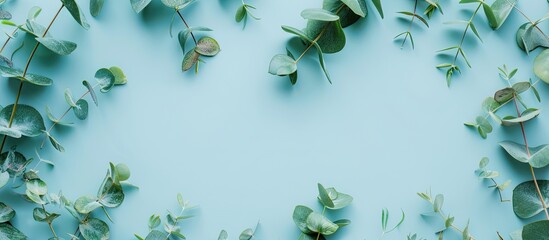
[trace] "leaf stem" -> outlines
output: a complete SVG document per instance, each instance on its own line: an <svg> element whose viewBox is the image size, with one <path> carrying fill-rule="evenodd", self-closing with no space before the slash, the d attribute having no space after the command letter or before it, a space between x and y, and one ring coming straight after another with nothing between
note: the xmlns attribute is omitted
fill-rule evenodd
<svg viewBox="0 0 549 240"><path fill-rule="evenodd" d="M549 220L549 213L547 209L547 206L544 200L543 196L539 187L535 173L535 172L532 166L530 164L530 170L532 177L537 193L542 205L547 220ZM521 130L521 132L523 136L523 140L525 144L525 147L528 158L532 157L531 156L531 153L529 147L525 130L524 124L525 123L521 122L519 123ZM514 100L515 108L517 112L517 116L521 118L521 113L519 109L519 106L516 100L516 96L514 96Z"/></svg>
<svg viewBox="0 0 549 240"><path fill-rule="evenodd" d="M12 111L8 125L8 128L11 128L20 98L24 83L24 82L25 81L21 80L16 97L15 103L14 103ZM22 75L23 79L25 77L29 68L33 58L41 42L37 42L28 59ZM54 17L51 21L46 29L41 37L45 37L56 19L61 11L64 7L66 5L62 4L58 11L56 13ZM0 146L0 154L2 151L4 146L7 139L7 135L4 135L2 142Z"/></svg>
<svg viewBox="0 0 549 240"><path fill-rule="evenodd" d="M190 27L186 21L183 16L180 12L179 9L176 9L176 11L178 15L181 19L188 30L195 44L196 45L197 45L197 41Z"/></svg>
<svg viewBox="0 0 549 240"><path fill-rule="evenodd" d="M52 221L49 220L49 215L46 210L44 204L41 205L41 206L47 220L48 225L53 235L54 239L58 239L58 237L56 233L52 224Z"/></svg>
<svg viewBox="0 0 549 240"><path fill-rule="evenodd" d="M412 17L410 21L410 24L408 30L406 32L405 36L401 45L401 50L404 46L405 43L409 35L411 39L411 29L413 25L414 20L416 19L416 15L417 11L418 0L415 0L414 9ZM413 43L413 39L412 42L412 48L414 48Z"/></svg>
<svg viewBox="0 0 549 240"><path fill-rule="evenodd" d="M504 200L503 197L501 189L498 186L500 185L494 180L496 179L491 178L490 179L494 184L493 188L494 187L495 187L498 193L500 198L500 202L510 202L510 200Z"/></svg>
<svg viewBox="0 0 549 240"><path fill-rule="evenodd" d="M1 54L7 45L13 37L17 32L19 29L17 26L10 36L8 36L8 37L3 45L0 50L0 54Z"/></svg>
<svg viewBox="0 0 549 240"><path fill-rule="evenodd" d="M455 56L454 55L453 65L456 65L457 59L461 51L462 54L463 52L462 47L464 43L465 38L470 27L473 21L483 4L483 2L481 2L477 7L468 21L466 25L465 29L463 33L460 41L459 46L457 49ZM471 67L467 61L465 58L468 66Z"/></svg>
<svg viewBox="0 0 549 240"><path fill-rule="evenodd" d="M527 15L514 4L513 7L516 10L534 27L543 35L546 41L549 41L549 37L538 27L536 23L531 20ZM527 51L528 53L528 48Z"/></svg>

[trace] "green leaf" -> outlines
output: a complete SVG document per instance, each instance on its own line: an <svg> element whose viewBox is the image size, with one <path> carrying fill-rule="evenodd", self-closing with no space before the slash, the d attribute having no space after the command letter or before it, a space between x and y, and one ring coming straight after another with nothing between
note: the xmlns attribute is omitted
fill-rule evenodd
<svg viewBox="0 0 549 240"><path fill-rule="evenodd" d="M429 25L427 21L422 17L417 14L410 12L404 11L400 11L402 12L397 12L397 13L407 16L411 16L416 18L422 22L426 27L429 27Z"/></svg>
<svg viewBox="0 0 549 240"><path fill-rule="evenodd" d="M42 117L38 111L34 108L27 105L19 104L15 113L11 127L9 127L9 123L11 115L14 105L7 106L0 111L0 134L4 134L11 137L16 138L21 138L22 136L31 137L36 137L42 134L45 129L44 121Z"/></svg>
<svg viewBox="0 0 549 240"><path fill-rule="evenodd" d="M0 154L0 166L2 166L4 170L8 172L10 177L14 177L18 176L25 171L26 166L32 161L32 159L28 160L26 159L24 155L19 152L13 151L15 150L10 150L10 151Z"/></svg>
<svg viewBox="0 0 549 240"><path fill-rule="evenodd" d="M513 98L516 92L515 91L513 88L505 88L496 92L494 96L495 101L501 104L504 103Z"/></svg>
<svg viewBox="0 0 549 240"><path fill-rule="evenodd" d="M194 2L194 0L161 0L164 5L171 8L178 10L180 10L186 7L190 4Z"/></svg>
<svg viewBox="0 0 549 240"><path fill-rule="evenodd" d="M544 210L537 191L534 181L528 181L520 184L513 190L513 197L512 201L513 205L513 210L516 215L521 218L530 218L536 215ZM549 203L549 180L537 180L538 185L545 202L545 203Z"/></svg>
<svg viewBox="0 0 549 240"><path fill-rule="evenodd" d="M74 206L75 210L83 214L87 214L102 206L98 201L97 197L91 196L83 196L81 197L80 197L75 201Z"/></svg>
<svg viewBox="0 0 549 240"><path fill-rule="evenodd" d="M494 112L500 105L493 97L488 97L483 101L482 106L483 111L486 113Z"/></svg>
<svg viewBox="0 0 549 240"><path fill-rule="evenodd" d="M493 129L489 121L483 117L482 116L478 116L476 119L476 124L478 125L479 131L481 134L481 135L489 133L491 133ZM485 136L482 137L485 138Z"/></svg>
<svg viewBox="0 0 549 240"><path fill-rule="evenodd" d="M341 51L344 47L346 43L346 38L340 21L327 22L314 20L309 20L306 27L304 31L309 39L319 39L316 41L322 50L323 53L335 53Z"/></svg>
<svg viewBox="0 0 549 240"><path fill-rule="evenodd" d="M206 27L202 27L199 26L195 27L186 28L180 31L178 35L178 40L179 42L183 52L185 53L185 47L187 40L191 34L192 32L196 32L213 31L212 29Z"/></svg>
<svg viewBox="0 0 549 240"><path fill-rule="evenodd" d="M95 78L98 82L100 86L100 91L104 93L109 92L115 84L115 77L111 71L109 69L105 68L100 68L102 69L97 70L95 74Z"/></svg>
<svg viewBox="0 0 549 240"><path fill-rule="evenodd" d="M114 84L117 85L123 85L127 83L127 78L124 73L122 69L118 67L114 66L112 67L109 68L109 69L114 76L115 77L115 81Z"/></svg>
<svg viewBox="0 0 549 240"><path fill-rule="evenodd" d="M33 210L33 217L35 221L42 222L52 222L61 215L58 214L56 213L49 213L44 210L44 209L38 207Z"/></svg>
<svg viewBox="0 0 549 240"><path fill-rule="evenodd" d="M47 186L45 182L39 179L33 179L31 180L26 182L26 184L27 190L36 195L41 196L45 195L47 192Z"/></svg>
<svg viewBox="0 0 549 240"><path fill-rule="evenodd" d="M296 206L293 212L293 220L294 222L297 226L303 233L308 234L312 233L312 231L307 228L307 219L310 214L313 213L313 210L305 206L299 205L297 206Z"/></svg>
<svg viewBox="0 0 549 240"><path fill-rule="evenodd" d="M116 176L118 181L125 181L129 179L131 175L130 171L127 165L122 163L120 163L116 165Z"/></svg>
<svg viewBox="0 0 549 240"><path fill-rule="evenodd" d="M536 76L546 83L549 83L549 49L545 49L547 50L544 50L535 58L533 66L533 70Z"/></svg>
<svg viewBox="0 0 549 240"><path fill-rule="evenodd" d="M296 71L293 73L289 75L289 78L292 85L295 85L297 83L298 77L298 72L296 68ZM287 56L289 57L295 61L295 58L293 54L287 49Z"/></svg>
<svg viewBox="0 0 549 240"><path fill-rule="evenodd" d="M136 13L140 13L144 8L150 4L152 0L130 0L132 7Z"/></svg>
<svg viewBox="0 0 549 240"><path fill-rule="evenodd" d="M436 212L440 212L442 208L444 201L444 196L441 194L439 194L435 196L435 199L433 205L433 210Z"/></svg>
<svg viewBox="0 0 549 240"><path fill-rule="evenodd" d="M333 210L341 209L346 207L352 203L353 199L353 197L347 194L337 192L335 188L328 188L326 189L330 198L334 205L333 207L326 207Z"/></svg>
<svg viewBox="0 0 549 240"><path fill-rule="evenodd" d="M351 220L345 219L341 219L333 222L341 228L342 227L343 227L347 226L351 224Z"/></svg>
<svg viewBox="0 0 549 240"><path fill-rule="evenodd" d="M338 229L340 227L336 224L330 221L329 219L319 213L313 212L307 217L306 224L307 222L307 228L313 232L322 234L323 235L331 235L335 233Z"/></svg>
<svg viewBox="0 0 549 240"><path fill-rule="evenodd" d="M10 179L10 174L6 171L1 171L0 169L0 189L7 185Z"/></svg>
<svg viewBox="0 0 549 240"><path fill-rule="evenodd" d="M347 27L355 23L360 19L367 16L368 11L367 6L365 0L358 0L358 4L360 5L360 11L364 16L359 15L356 13L349 7L339 0L323 0L323 9L327 10L333 13L337 13L340 18L341 24L343 28Z"/></svg>
<svg viewBox="0 0 549 240"><path fill-rule="evenodd" d="M286 55L282 54L278 54L273 57L270 63L269 69L269 73L274 75L283 76L289 75L297 71L297 65L294 59Z"/></svg>
<svg viewBox="0 0 549 240"><path fill-rule="evenodd" d="M58 40L53 38L47 37L43 37L45 38L37 38L35 39L39 42L44 46L55 53L61 55L68 55L72 53L77 47L77 44L72 42L63 40Z"/></svg>
<svg viewBox="0 0 549 240"><path fill-rule="evenodd" d="M195 51L201 55L206 56L214 56L218 54L220 50L220 47L216 40L210 37L204 37L199 40L195 49Z"/></svg>
<svg viewBox="0 0 549 240"><path fill-rule="evenodd" d="M11 225L7 223L0 223L0 239L5 240L27 240L27 237L20 231Z"/></svg>
<svg viewBox="0 0 549 240"><path fill-rule="evenodd" d="M319 193L318 199L323 205L324 206L328 208L333 208L335 207L334 203L331 198L328 192L323 186L323 185L319 183L317 184ZM335 193L337 193L336 191Z"/></svg>
<svg viewBox="0 0 549 240"><path fill-rule="evenodd" d="M98 200L99 203L104 206L111 208L117 207L122 204L122 203L124 199L124 195L123 190L120 184L115 183L111 177L107 176L100 189L97 196Z"/></svg>
<svg viewBox="0 0 549 240"><path fill-rule="evenodd" d="M382 19L383 18L384 18L383 10L382 7L381 0L372 0L373 3L379 13Z"/></svg>
<svg viewBox="0 0 549 240"><path fill-rule="evenodd" d="M549 220L540 220L542 221L538 221L531 223L530 223L524 226L522 232L522 239L527 240L549 240L549 235L546 233L549 233Z"/></svg>
<svg viewBox="0 0 549 240"><path fill-rule="evenodd" d="M80 232L84 238L84 239L89 240L108 240L110 236L110 232L109 228L107 224L101 220L94 218L90 218L85 222L80 224L79 227Z"/></svg>
<svg viewBox="0 0 549 240"><path fill-rule="evenodd" d="M97 96L94 90L93 86L91 86L91 85L88 81L84 80L82 83L88 90L96 106L98 106L98 103ZM115 83L116 85L116 81L115 79Z"/></svg>
<svg viewBox="0 0 549 240"><path fill-rule="evenodd" d="M85 120L87 118L88 114L88 110L89 108L88 103L85 99L81 99L76 102L76 106L72 108L73 111L76 117L81 120Z"/></svg>
<svg viewBox="0 0 549 240"><path fill-rule="evenodd" d="M535 26L530 23L526 23L522 25L517 31L516 36L516 41L519 47L524 50L528 53L538 47L549 47L549 40L547 36Z"/></svg>
<svg viewBox="0 0 549 240"><path fill-rule="evenodd" d="M530 89L531 85L529 82L519 82L514 84L513 83L512 87L516 92L518 94L522 93Z"/></svg>
<svg viewBox="0 0 549 240"><path fill-rule="evenodd" d="M15 217L15 213L16 214L14 210L5 204L1 202L0 203L0 223L3 223L8 222Z"/></svg>
<svg viewBox="0 0 549 240"><path fill-rule="evenodd" d="M249 228L247 229L246 229L240 234L239 239L240 240L248 240L252 239L252 238L254 234L254 233L253 229Z"/></svg>
<svg viewBox="0 0 549 240"><path fill-rule="evenodd" d="M511 126L516 124L523 123L532 119L536 117L540 114L541 110L533 108L528 108L530 109L526 109L521 115L521 117L504 117L502 120L503 125L507 126Z"/></svg>
<svg viewBox="0 0 549 240"><path fill-rule="evenodd" d="M483 2L482 4L485 14L490 26L494 29L496 29L498 26L498 21L491 7L487 4ZM505 1L507 0L503 0Z"/></svg>
<svg viewBox="0 0 549 240"><path fill-rule="evenodd" d="M70 13L73 17L83 28L87 30L90 26L87 22L86 18L77 4L75 0L61 0L65 7Z"/></svg>
<svg viewBox="0 0 549 240"><path fill-rule="evenodd" d="M90 14L95 17L97 17L101 11L104 3L104 0L90 0Z"/></svg>
<svg viewBox="0 0 549 240"><path fill-rule="evenodd" d="M529 147L530 154L531 154L529 158L524 145L509 141L500 142L500 146L505 149L508 154L512 157L518 161L525 163L529 163L532 167L537 168L541 168L549 165L549 145L543 145L535 147Z"/></svg>
<svg viewBox="0 0 549 240"><path fill-rule="evenodd" d="M339 20L340 18L339 16L332 13L332 12L322 9L312 8L314 9L306 9L301 12L301 16L305 19L311 20L315 20L327 22L330 22Z"/></svg>
<svg viewBox="0 0 549 240"><path fill-rule="evenodd" d="M67 88L64 93L64 96L66 101L68 105L72 107L76 107L76 103L74 102L72 93L71 93L70 89Z"/></svg>
<svg viewBox="0 0 549 240"><path fill-rule="evenodd" d="M183 71L187 71L193 67L198 62L200 55L200 54L195 51L195 47L185 54L182 64L182 69Z"/></svg>
<svg viewBox="0 0 549 240"><path fill-rule="evenodd" d="M146 240L163 240L168 239L168 234L157 230L154 230L150 232L145 239Z"/></svg>
<svg viewBox="0 0 549 240"><path fill-rule="evenodd" d="M360 3L364 1L362 0L341 0L343 3L357 15L361 16L362 17L366 17L367 12L363 10L363 5Z"/></svg>
<svg viewBox="0 0 549 240"><path fill-rule="evenodd" d="M222 230L219 235L218 240L227 240L228 238L228 233L224 230Z"/></svg>
<svg viewBox="0 0 549 240"><path fill-rule="evenodd" d="M0 66L0 72L3 78L4 77L18 79L22 81L25 81L35 85L42 86L50 86L53 82L54 81L46 77L35 74L33 74L27 73L24 78L23 75L23 71L17 69Z"/></svg>
<svg viewBox="0 0 549 240"><path fill-rule="evenodd" d="M236 14L235 15L235 20L236 22L240 22L246 17L247 13L245 6L246 5L241 5L237 10Z"/></svg>
<svg viewBox="0 0 549 240"><path fill-rule="evenodd" d="M489 22L491 27L495 30L502 26L505 21L513 9L517 2L517 0L496 0L491 6L492 13L495 20L495 22ZM488 19L488 13L487 15L486 13L487 17Z"/></svg>

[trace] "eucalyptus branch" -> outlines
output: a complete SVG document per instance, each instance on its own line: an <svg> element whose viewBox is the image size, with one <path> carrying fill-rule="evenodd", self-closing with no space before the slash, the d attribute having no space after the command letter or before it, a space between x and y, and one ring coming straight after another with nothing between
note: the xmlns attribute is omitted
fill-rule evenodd
<svg viewBox="0 0 549 240"><path fill-rule="evenodd" d="M56 233L52 224L52 221L50 220L48 220L47 223L53 235L54 239L58 239L58 237ZM41 204L42 209L44 212L46 219L50 218L49 217L49 213L46 211L45 207L45 204Z"/></svg>
<svg viewBox="0 0 549 240"><path fill-rule="evenodd" d="M195 36L192 30L185 19L184 18L179 9L177 9L175 10L178 15L182 21L189 32L193 40L195 45L197 45L198 44Z"/></svg>
<svg viewBox="0 0 549 240"><path fill-rule="evenodd" d="M19 102L23 87L25 81L21 80L18 89L15 101L11 115L8 124L8 128L11 128ZM37 41L37 42L30 55L24 68L22 77L24 78L27 74L28 70L37 50L41 43ZM42 37L45 37L49 31L51 27L57 18L59 14L64 7L66 5L62 4L61 5L61 6L58 11L57 11L42 35ZM2 141L0 145L0 154L2 151L4 146L7 139L7 135L4 135Z"/></svg>
<svg viewBox="0 0 549 240"><path fill-rule="evenodd" d="M17 26L12 33L12 34L8 36L8 37L0 49L0 55L4 50L5 48L11 40L16 33L17 33L19 29Z"/></svg>
<svg viewBox="0 0 549 240"><path fill-rule="evenodd" d="M403 48L408 38L410 38L412 49L416 48L415 47L415 46L411 30L413 26L414 22L415 19L419 19L428 29L429 25L428 22L422 17L417 14L418 0L415 0L413 11L414 12L397 12L406 16L411 16L410 23L408 28L406 31L401 33L394 37L395 40L402 36L404 36L403 41L402 39L401 49Z"/></svg>

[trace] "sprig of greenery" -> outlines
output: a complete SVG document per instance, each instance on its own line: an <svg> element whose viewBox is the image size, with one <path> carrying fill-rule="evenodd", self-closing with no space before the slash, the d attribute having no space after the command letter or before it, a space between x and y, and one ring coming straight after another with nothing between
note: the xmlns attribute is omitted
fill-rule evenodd
<svg viewBox="0 0 549 240"><path fill-rule="evenodd" d="M400 37L404 36L404 37L402 41L401 48L403 48L408 38L409 38L411 43L412 49L416 48L414 42L413 37L411 31L415 18L416 19L420 20L428 29L429 27L428 21L424 19L424 18L417 14L418 0L414 0L414 5L413 12L404 11L398 12L400 14L405 16L406 17L410 17L410 23L408 29L404 32L401 33L394 37L395 40L400 38Z"/></svg>
<svg viewBox="0 0 549 240"><path fill-rule="evenodd" d="M485 157L480 160L479 165L479 169L475 170L475 174L481 179L488 179L492 181L493 185L489 186L490 188L494 188L498 193L500 200L500 202L510 202L510 200L504 200L502 192L511 184L511 180L508 180L501 184L502 185L498 184L495 178L500 176L500 173L498 171L490 170L486 168L489 163L489 158Z"/></svg>
<svg viewBox="0 0 549 240"><path fill-rule="evenodd" d="M399 221L391 228L388 228L389 214L389 210L386 208L384 208L383 207L381 216L382 230L381 236L378 238L381 240L387 234L397 229L404 221L406 216L405 215L404 211L400 211L402 212L402 214Z"/></svg>
<svg viewBox="0 0 549 240"><path fill-rule="evenodd" d="M347 219L342 219L335 221L330 221L325 215L326 210L338 210L346 207L352 203L353 199L350 195L339 192L334 188L325 188L319 182L318 187L319 194L317 198L324 208L321 213L316 212L310 208L302 205L296 206L293 213L293 219L297 227L300 229L301 233L299 240L317 240L322 239L326 236L334 234L339 228L349 225L351 221Z"/></svg>
<svg viewBox="0 0 549 240"><path fill-rule="evenodd" d="M278 76L288 76L292 85L296 85L298 78L298 69L297 65L309 50L315 47L317 51L320 64L323 71L327 79L331 84L331 79L326 67L324 57L324 53L336 53L340 51L344 48L346 41L345 34L343 28L350 26L360 19L366 17L367 13L367 7L364 0L350 0L340 1L324 0L323 8L306 9L300 14L303 18L308 20L307 27L302 31L296 28L288 26L282 26L283 30L300 38L307 46L303 52L296 58L287 48L287 53L275 55L270 62L269 73Z"/></svg>
<svg viewBox="0 0 549 240"><path fill-rule="evenodd" d="M185 236L181 232L180 221L186 219L193 217L192 215L186 215L185 212L190 210L194 208L194 207L190 205L189 201L185 200L180 192L177 196L177 200L180 208L179 212L180 213L176 215L168 211L164 225L161 228L162 222L160 215L155 214L150 217L148 223L149 228L149 232L145 238L142 237L136 234L133 235L140 240L166 240L174 238L177 239L185 239Z"/></svg>
<svg viewBox="0 0 549 240"><path fill-rule="evenodd" d="M448 214L444 213L442 208L444 203L444 197L442 194L438 194L433 198L430 191L420 192L416 194L429 203L432 207L433 211L421 215L428 216L436 216L440 217L443 222L444 226L440 229L435 232L439 235L439 239L443 239L443 235L447 230L452 229L462 234L464 240L474 240L475 238L470 234L469 229L469 221L463 230L454 224L455 218Z"/></svg>
<svg viewBox="0 0 549 240"><path fill-rule="evenodd" d="M241 232L238 239L241 240L247 240L256 239L255 236L256 233L260 223L258 220L258 222L254 228L248 228ZM219 235L218 240L227 240L229 235L228 235L227 231L223 230L222 230Z"/></svg>
<svg viewBox="0 0 549 240"><path fill-rule="evenodd" d="M255 16L252 12L252 10L256 10L256 7L252 5L248 4L243 0L241 0L242 4L237 10L235 16L235 21L239 23L242 22L243 22L243 28L245 28L247 24L248 16L255 20L260 20L261 18Z"/></svg>

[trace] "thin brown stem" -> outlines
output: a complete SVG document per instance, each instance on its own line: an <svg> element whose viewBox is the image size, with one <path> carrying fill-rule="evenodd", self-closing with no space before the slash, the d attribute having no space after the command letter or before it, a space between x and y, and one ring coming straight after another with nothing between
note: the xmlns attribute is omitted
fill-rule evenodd
<svg viewBox="0 0 549 240"><path fill-rule="evenodd" d="M196 45L197 45L197 41L190 27L179 10L176 10L177 13L181 19L188 30L195 44Z"/></svg>
<svg viewBox="0 0 549 240"><path fill-rule="evenodd" d="M17 26L10 36L8 36L8 37L3 45L0 50L0 54L1 54L7 45L11 40L15 34L16 34L19 29Z"/></svg>
<svg viewBox="0 0 549 240"><path fill-rule="evenodd" d="M532 177L537 193L542 205L547 220L549 220L549 213L547 209L547 207L537 181L533 167L530 164L530 170ZM531 153L529 147L525 130L524 123L522 122L520 123L519 123L523 137L524 143L528 158L532 157L531 156ZM521 113L519 107L519 106L516 100L516 95L514 98L515 107L517 112L517 116L521 118Z"/></svg>
<svg viewBox="0 0 549 240"><path fill-rule="evenodd" d="M525 13L516 6L516 4L512 7L516 10L533 26L544 36L545 40L549 41L549 37L538 27L536 23L531 20Z"/></svg>
<svg viewBox="0 0 549 240"><path fill-rule="evenodd" d="M25 81L21 81L18 90L16 97L15 103L14 103L12 111L8 125L8 128L11 128L19 102L23 87ZM31 63L40 44L41 43L37 42L30 55L27 61L25 68L24 68L22 77L24 78L25 77L27 73ZM58 11L56 13L54 17L51 21L46 29L41 37L45 37L51 27L63 8L64 8L64 4L62 4ZM4 135L2 142L0 145L0 154L2 151L4 146L7 139L7 135Z"/></svg>

